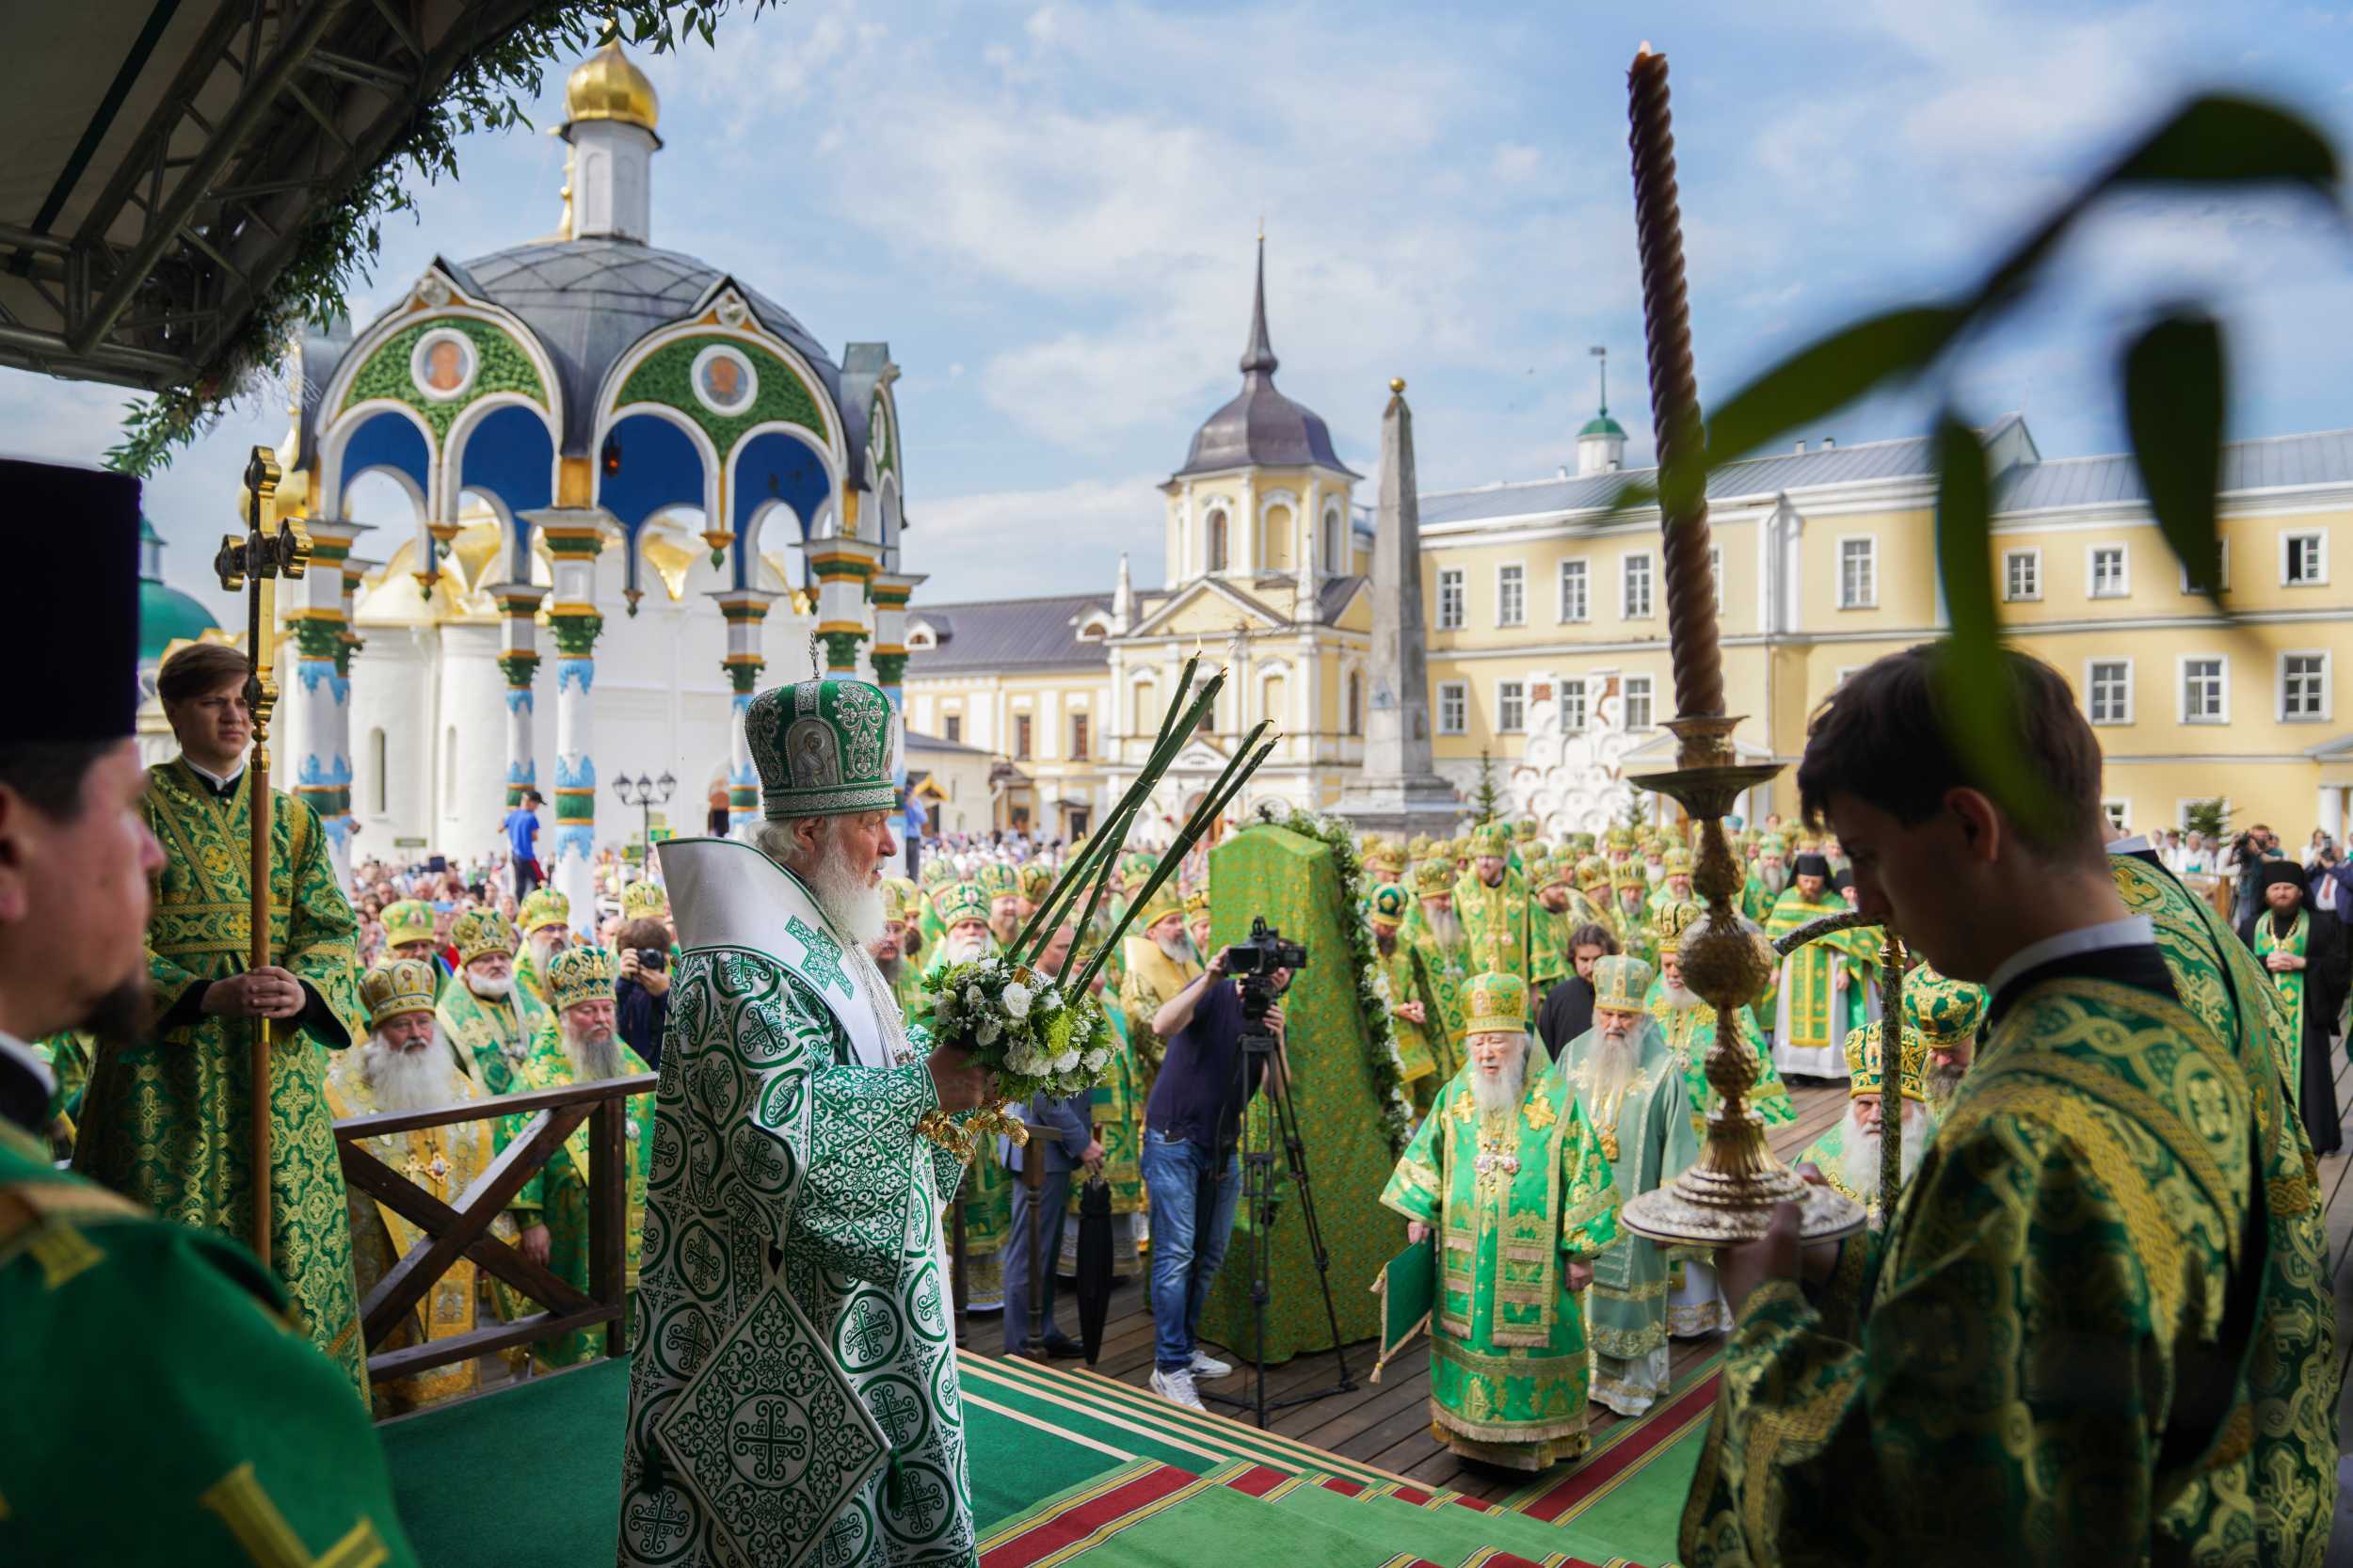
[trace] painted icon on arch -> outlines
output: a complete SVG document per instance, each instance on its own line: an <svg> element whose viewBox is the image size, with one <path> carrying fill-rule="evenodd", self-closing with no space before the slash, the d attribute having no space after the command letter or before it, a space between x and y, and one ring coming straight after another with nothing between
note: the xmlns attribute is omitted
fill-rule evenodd
<svg viewBox="0 0 2353 1568"><path fill-rule="evenodd" d="M423 334L411 353L411 375L414 385L426 396L437 401L451 401L465 394L472 388L478 367L478 353L470 336L456 328L441 328Z"/></svg>
<svg viewBox="0 0 2353 1568"><path fill-rule="evenodd" d="M748 409L758 395L757 375L751 362L742 351L728 344L713 344L698 354L693 365L692 381L698 399L712 411L722 415L737 415Z"/></svg>

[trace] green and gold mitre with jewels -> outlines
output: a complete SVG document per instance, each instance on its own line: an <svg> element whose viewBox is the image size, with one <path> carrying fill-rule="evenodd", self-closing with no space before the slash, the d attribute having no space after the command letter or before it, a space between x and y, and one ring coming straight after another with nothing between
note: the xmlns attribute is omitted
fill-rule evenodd
<svg viewBox="0 0 2353 1568"><path fill-rule="evenodd" d="M360 994L373 1028L381 1029L390 1019L409 1013L434 1013L440 979L434 966L425 960L398 958L377 962L360 977Z"/></svg>
<svg viewBox="0 0 2353 1568"><path fill-rule="evenodd" d="M1412 907L1412 899L1406 888L1393 882L1377 887L1371 894L1368 913L1369 920L1377 928L1395 930L1403 923Z"/></svg>
<svg viewBox="0 0 2353 1568"><path fill-rule="evenodd" d="M1924 962L1903 974L1901 1002L1905 1024L1919 1032L1931 1050L1947 1042L1973 1040L1987 1008L1987 992L1983 986L1945 977Z"/></svg>
<svg viewBox="0 0 2353 1568"><path fill-rule="evenodd" d="M992 900L998 897L1016 894L1018 890L1018 879L1015 869L1009 862L992 861L982 866L974 878L986 896Z"/></svg>
<svg viewBox="0 0 2353 1568"><path fill-rule="evenodd" d="M1143 883L1150 878L1156 869L1156 863L1151 856L1139 852L1130 851L1122 853L1116 863L1119 877L1126 887L1132 890L1140 888Z"/></svg>
<svg viewBox="0 0 2353 1568"><path fill-rule="evenodd" d="M1534 818L1522 817L1513 823L1511 829L1513 839L1523 845L1533 841L1538 838L1539 824Z"/></svg>
<svg viewBox="0 0 2353 1568"><path fill-rule="evenodd" d="M744 731L760 783L763 816L774 822L808 817L896 810L900 803L896 778L901 735L899 716L879 686L851 679L813 679L759 693L744 711Z"/></svg>
<svg viewBox="0 0 2353 1568"><path fill-rule="evenodd" d="M1594 964L1592 981L1595 995L1594 1008L1624 1012L1641 1012L1644 1010L1646 994L1657 974L1650 964L1630 955L1612 954L1601 957Z"/></svg>
<svg viewBox="0 0 2353 1568"><path fill-rule="evenodd" d="M1017 888L1021 897L1034 904L1043 901L1052 886L1054 878L1052 869L1040 859L1023 863L1017 870Z"/></svg>
<svg viewBox="0 0 2353 1568"><path fill-rule="evenodd" d="M666 920L671 912L665 889L661 883L642 878L624 888L621 898L621 911L625 920L651 919Z"/></svg>
<svg viewBox="0 0 2353 1568"><path fill-rule="evenodd" d="M1407 859L1417 863L1432 856L1436 846L1428 835L1415 835L1408 840L1407 847Z"/></svg>
<svg viewBox="0 0 2353 1568"><path fill-rule="evenodd" d="M917 918L921 894L913 881L900 877L886 877L880 882L886 922L909 923Z"/></svg>
<svg viewBox="0 0 2353 1568"><path fill-rule="evenodd" d="M570 908L568 897L553 888L542 888L526 896L520 907L518 925L526 936L550 926L570 926Z"/></svg>
<svg viewBox="0 0 2353 1568"><path fill-rule="evenodd" d="M1607 888L1612 880L1609 862L1597 855L1588 854L1577 861L1574 873L1576 884L1581 890L1589 891L1597 888Z"/></svg>
<svg viewBox="0 0 2353 1568"><path fill-rule="evenodd" d="M934 892L934 903L943 926L952 931L958 924L969 921L987 922L990 912L990 898L978 882L963 881L951 884Z"/></svg>
<svg viewBox="0 0 2353 1568"><path fill-rule="evenodd" d="M550 961L545 978L548 1004L559 1014L572 1007L596 1000L613 999L617 969L615 954L600 946L583 944L565 949Z"/></svg>
<svg viewBox="0 0 2353 1568"><path fill-rule="evenodd" d="M435 913L430 904L421 900L404 899L386 905L381 912L380 920L384 927L387 945L393 948L418 941L432 942L435 938Z"/></svg>
<svg viewBox="0 0 2353 1568"><path fill-rule="evenodd" d="M504 915L494 909L473 909L460 915L453 924L451 937L461 968L477 958L496 953L512 955L517 948L516 932Z"/></svg>
<svg viewBox="0 0 2353 1568"><path fill-rule="evenodd" d="M1649 922L1649 934L1656 951L1662 956L1671 953L1679 953L1681 942L1690 928L1698 922L1705 908L1695 901L1671 900L1660 904Z"/></svg>
<svg viewBox="0 0 2353 1568"><path fill-rule="evenodd" d="M1184 895L1173 878L1162 883L1143 904L1137 913L1130 929L1137 932L1148 934L1151 928L1161 920L1173 915L1181 917L1185 912Z"/></svg>
<svg viewBox="0 0 2353 1568"><path fill-rule="evenodd" d="M929 889L952 883L957 879L956 870L952 862L944 856L936 856L923 861L919 876L922 888Z"/></svg>
<svg viewBox="0 0 2353 1568"><path fill-rule="evenodd" d="M1642 865L1638 858L1613 865L1610 875L1612 888L1648 888L1648 878Z"/></svg>
<svg viewBox="0 0 2353 1568"><path fill-rule="evenodd" d="M1667 849L1661 856L1662 875L1690 874L1693 868L1693 859L1690 852L1679 844Z"/></svg>
<svg viewBox="0 0 2353 1568"><path fill-rule="evenodd" d="M1362 862L1365 871L1383 883L1401 882L1405 872L1406 859L1404 851L1393 840L1376 839L1364 852Z"/></svg>
<svg viewBox="0 0 2353 1568"><path fill-rule="evenodd" d="M1634 837L1629 829L1621 826L1606 829L1602 840L1604 848L1609 850L1630 849L1634 846Z"/></svg>
<svg viewBox="0 0 2353 1568"><path fill-rule="evenodd" d="M1882 1091L1881 1025L1875 1022L1857 1026L1849 1031L1844 1049L1849 1076L1850 1097L1880 1095ZM1919 1031L1906 1024L1900 1031L1900 1093L1903 1097L1927 1102L1925 1072L1929 1045Z"/></svg>
<svg viewBox="0 0 2353 1568"><path fill-rule="evenodd" d="M1513 974L1499 972L1487 972L1471 977L1465 984L1461 993L1466 1034L1474 1035L1483 1032L1524 1032L1527 1024L1528 983Z"/></svg>
<svg viewBox="0 0 2353 1568"><path fill-rule="evenodd" d="M1428 859L1416 866L1413 875L1413 886L1417 896L1426 897L1450 892L1456 879L1455 870L1450 863L1443 859Z"/></svg>

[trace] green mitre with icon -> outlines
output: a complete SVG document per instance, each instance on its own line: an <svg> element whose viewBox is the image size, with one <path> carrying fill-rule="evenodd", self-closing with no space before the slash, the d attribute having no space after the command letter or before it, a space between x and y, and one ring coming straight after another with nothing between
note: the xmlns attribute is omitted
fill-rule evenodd
<svg viewBox="0 0 2353 1568"><path fill-rule="evenodd" d="M895 810L901 806L897 776L902 742L901 718L880 687L853 678L824 678L805 680L759 693L744 711L744 732L760 782L763 815L770 821Z"/></svg>

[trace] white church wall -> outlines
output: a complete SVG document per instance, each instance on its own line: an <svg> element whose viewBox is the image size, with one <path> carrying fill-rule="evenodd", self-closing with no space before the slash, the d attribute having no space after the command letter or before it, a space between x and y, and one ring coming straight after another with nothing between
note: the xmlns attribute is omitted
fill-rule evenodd
<svg viewBox="0 0 2353 1568"><path fill-rule="evenodd" d="M360 830L353 845L355 858L401 859L418 851L396 843L404 838L430 843L432 822L427 782L432 771L438 685L433 674L433 633L428 628L362 628L366 646L352 660L353 813Z"/></svg>
<svg viewBox="0 0 2353 1568"><path fill-rule="evenodd" d="M451 624L440 628L439 698L435 724L429 732L435 740L432 849L455 859L469 860L493 854L500 845L499 828L505 813L506 768L505 677L497 664L502 632L496 624Z"/></svg>

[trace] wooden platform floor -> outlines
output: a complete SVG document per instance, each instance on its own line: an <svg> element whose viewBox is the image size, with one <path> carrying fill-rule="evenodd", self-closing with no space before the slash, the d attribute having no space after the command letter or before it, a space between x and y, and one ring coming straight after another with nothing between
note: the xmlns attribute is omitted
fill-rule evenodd
<svg viewBox="0 0 2353 1568"><path fill-rule="evenodd" d="M1346 1353L1357 1388L1271 1414L1272 1429L1369 1464L1489 1499L1506 1496L1526 1483L1465 1466L1429 1433L1426 1338L1385 1369L1378 1387L1364 1382L1371 1362L1370 1346L1351 1347ZM2320 1172L2329 1222L2329 1262L2336 1297L2340 1372L2353 1371L2353 1179L2352 1151L2323 1159ZM1147 1385L1153 1364L1152 1322L1140 1283L1123 1281L1114 1291L1098 1370L1139 1387ZM1847 1096L1840 1086L1792 1087L1798 1118L1772 1131L1776 1154L1790 1161L1842 1115ZM1337 1382L1334 1357L1327 1352L1301 1357L1269 1371L1269 1401L1292 1392ZM992 1352L1001 1345L1000 1320L992 1313L969 1318L967 1343L977 1352ZM1678 1379L1721 1341L1673 1341L1673 1376ZM2353 1125L2353 1066L2338 1046L2337 1104ZM1214 1390L1247 1399L1252 1389L1251 1369L1244 1366ZM1596 1404L1589 1407L1596 1438L1620 1419ZM1077 1336L1076 1306L1063 1300L1057 1310L1064 1331ZM2340 1404L2340 1441L2353 1416L2353 1385ZM1210 1410L1230 1416L1247 1415L1212 1400ZM2347 1126L2347 1149L2353 1150L2353 1126Z"/></svg>
<svg viewBox="0 0 2353 1568"><path fill-rule="evenodd" d="M1369 1344L1348 1348L1345 1354L1357 1388L1270 1414L1270 1429L1366 1464L1483 1498L1499 1498L1517 1491L1532 1478L1509 1478L1468 1467L1429 1433L1427 1337L1385 1368L1378 1387L1365 1382L1373 1359ZM1152 1320L1140 1282L1128 1281L1114 1288L1097 1371L1142 1388L1147 1385L1154 1363ZM1791 1160L1843 1115L1847 1096L1843 1087L1792 1087L1798 1119L1771 1131L1777 1154ZM1338 1382L1335 1357L1327 1352L1299 1357L1269 1370L1269 1403L1291 1393ZM1003 1342L1000 1317L990 1312L968 1317L967 1346L977 1352L995 1352ZM1677 1379L1718 1348L1720 1339L1672 1341L1673 1377ZM1239 1364L1235 1377L1211 1386L1215 1392L1249 1399L1255 1386L1251 1368ZM1065 1300L1057 1302L1057 1316L1065 1333L1078 1336L1076 1305ZM1596 1439L1620 1418L1597 1405L1588 1407ZM1248 1413L1211 1400L1214 1413L1248 1419Z"/></svg>

